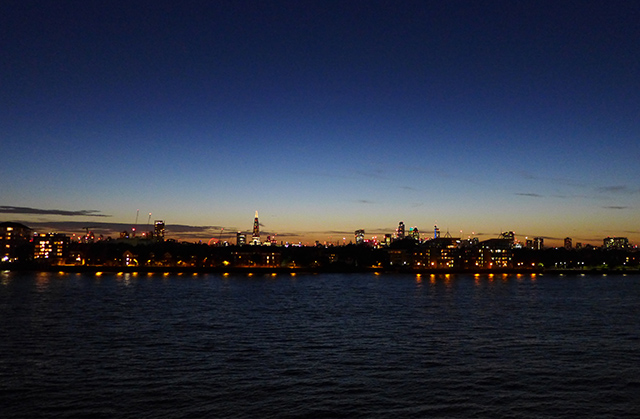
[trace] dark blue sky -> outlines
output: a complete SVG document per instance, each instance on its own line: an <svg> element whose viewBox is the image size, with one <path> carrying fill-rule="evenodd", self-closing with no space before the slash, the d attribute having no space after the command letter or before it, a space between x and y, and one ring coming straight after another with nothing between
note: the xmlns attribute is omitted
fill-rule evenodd
<svg viewBox="0 0 640 419"><path fill-rule="evenodd" d="M197 226L193 234L211 234L221 226L227 231L250 230L254 211L259 209L264 230L288 240L335 240L363 227L371 235L392 232L400 220L427 232L435 224L454 233L492 235L508 229L518 234L591 241L618 234L640 242L640 3L633 1L434 1L402 2L326 1L256 2L224 1L163 2L7 1L0 6L0 127L1 219L40 223L95 220L82 210L97 210L100 222L134 223L136 210L172 224Z"/></svg>

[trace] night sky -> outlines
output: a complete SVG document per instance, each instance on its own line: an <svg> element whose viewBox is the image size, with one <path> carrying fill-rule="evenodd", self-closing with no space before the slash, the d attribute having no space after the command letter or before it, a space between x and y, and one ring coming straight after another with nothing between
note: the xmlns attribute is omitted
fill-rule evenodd
<svg viewBox="0 0 640 419"><path fill-rule="evenodd" d="M160 218L167 223L167 237L209 240L220 232L251 231L255 210L259 211L263 234L277 234L278 240L297 242L353 240L353 230L365 229L367 237L393 232L400 221L430 234L434 224L454 236L496 237L501 231L514 230L518 238L544 236L546 244L558 244L566 235L584 243L600 244L605 236L624 236L640 244L640 1L254 1L3 1L0 8L0 221L20 221L35 229L82 233L86 224L116 230L134 225L139 209L139 227Z"/></svg>

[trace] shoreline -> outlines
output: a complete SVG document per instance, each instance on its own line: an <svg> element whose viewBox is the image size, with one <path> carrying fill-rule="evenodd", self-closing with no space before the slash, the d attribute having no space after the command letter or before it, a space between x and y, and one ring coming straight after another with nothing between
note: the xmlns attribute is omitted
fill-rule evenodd
<svg viewBox="0 0 640 419"><path fill-rule="evenodd" d="M396 273L430 275L463 274L478 274L482 275L497 274L541 274L574 276L584 274L621 274L636 275L640 274L640 269L546 269L542 268L528 269L509 268L497 269L458 269L454 268L434 269L398 269L371 267L366 268L354 267L295 268L281 267L167 267L95 266L58 265L45 267L23 266L0 266L0 270L15 272L50 272L73 273L113 273L174 274L304 274L339 273L347 274L352 273Z"/></svg>

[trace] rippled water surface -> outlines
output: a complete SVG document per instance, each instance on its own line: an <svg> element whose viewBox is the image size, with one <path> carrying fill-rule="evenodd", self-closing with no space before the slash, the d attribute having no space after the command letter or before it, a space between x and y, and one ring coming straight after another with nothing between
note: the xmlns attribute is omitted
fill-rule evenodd
<svg viewBox="0 0 640 419"><path fill-rule="evenodd" d="M0 417L11 417L252 417L640 417L640 276L432 276L352 274L254 276L190 275L138 275L30 274L0 272Z"/></svg>

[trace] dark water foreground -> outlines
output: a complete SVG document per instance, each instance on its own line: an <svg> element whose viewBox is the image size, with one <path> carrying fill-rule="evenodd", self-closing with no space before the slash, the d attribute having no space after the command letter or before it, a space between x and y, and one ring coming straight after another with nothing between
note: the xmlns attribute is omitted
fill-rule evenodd
<svg viewBox="0 0 640 419"><path fill-rule="evenodd" d="M282 275L173 275L17 273L0 273L0 417L128 417L132 418L233 417L488 417L594 417L605 418L640 417L640 276L467 275L433 276L354 274Z"/></svg>

